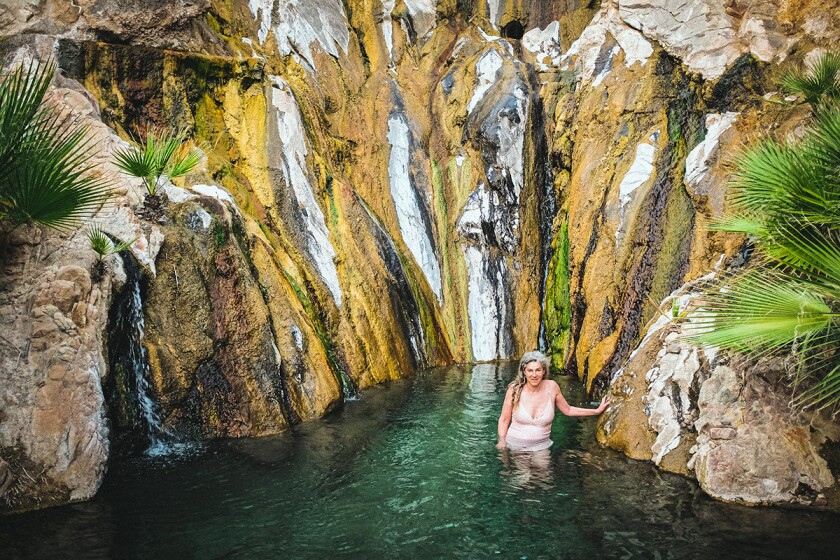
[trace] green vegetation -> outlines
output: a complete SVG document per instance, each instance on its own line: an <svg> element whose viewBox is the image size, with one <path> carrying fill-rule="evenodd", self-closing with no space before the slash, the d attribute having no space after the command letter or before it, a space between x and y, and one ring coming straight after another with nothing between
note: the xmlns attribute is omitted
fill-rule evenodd
<svg viewBox="0 0 840 560"><path fill-rule="evenodd" d="M187 175L200 164L204 157L204 151L196 146L189 146L185 132L165 132L152 130L147 133L146 138L138 140L137 145L117 150L115 154L115 165L128 175L142 179L146 192L144 203L148 213L157 214L160 210L162 202L158 190L169 180Z"/></svg>
<svg viewBox="0 0 840 560"><path fill-rule="evenodd" d="M43 102L55 70L55 63L40 64L32 61L26 68L22 65L0 79L0 232L6 235L20 225L31 222L61 230L70 230L83 218L93 214L110 195L107 181L94 173L92 159L96 152L87 127L76 125L71 114L62 114L59 108Z"/></svg>
<svg viewBox="0 0 840 560"><path fill-rule="evenodd" d="M785 77L784 86L811 102L814 112L804 137L800 141L783 143L767 139L738 157L730 198L735 214L715 225L716 229L747 234L754 242L759 256L748 269L724 281L724 285L706 296L704 307L693 314L700 326L712 329L694 337L701 342L731 349L756 357L778 352L790 352L797 360L794 405L804 407L824 408L840 403L840 210L840 104L837 93L840 82L840 56L826 54L804 71Z"/></svg>
<svg viewBox="0 0 840 560"><path fill-rule="evenodd" d="M787 75L781 82L782 88L788 93L799 94L803 95L805 102L817 107L826 102L830 103L840 100L840 82L837 77L840 73L840 53L827 53L818 58L806 68L795 71Z"/></svg>
<svg viewBox="0 0 840 560"><path fill-rule="evenodd" d="M94 224L89 227L87 235L89 240L91 249L99 256L94 264L91 277L95 282L103 277L106 267L105 258L113 254L118 253L129 248L136 240L136 238L126 242L119 242L115 244L99 225Z"/></svg>
<svg viewBox="0 0 840 560"><path fill-rule="evenodd" d="M549 344L549 356L552 361L552 368L559 371L563 369L569 346L571 323L571 307L570 288L568 223L565 219L553 241L554 249L549 265L546 287L544 318L546 339Z"/></svg>

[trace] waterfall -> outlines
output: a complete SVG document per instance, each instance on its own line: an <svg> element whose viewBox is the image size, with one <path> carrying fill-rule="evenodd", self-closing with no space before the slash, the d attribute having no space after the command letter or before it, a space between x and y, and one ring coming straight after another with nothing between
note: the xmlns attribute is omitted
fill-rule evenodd
<svg viewBox="0 0 840 560"><path fill-rule="evenodd" d="M150 395L150 386L147 378L149 369L147 352L142 345L142 341L144 334L144 323L139 279L133 279L131 290L130 304L127 310L127 318L130 328L129 361L131 365L131 373L141 416L145 423L146 432L150 446L146 453L159 448L166 433L156 406Z"/></svg>
<svg viewBox="0 0 840 560"><path fill-rule="evenodd" d="M157 406L153 399L149 379L149 368L148 353L142 343L144 336L144 322L141 286L142 275L139 264L130 256L123 252L123 260L126 273L126 282L121 296L115 301L109 331L112 339L109 343L109 351L111 355L111 377L120 377L112 383L118 387L115 391L127 393L115 397L121 401L122 414L125 422L135 428L142 428L145 438L144 444L146 456L157 456L166 454L175 450L176 438L164 426Z"/></svg>

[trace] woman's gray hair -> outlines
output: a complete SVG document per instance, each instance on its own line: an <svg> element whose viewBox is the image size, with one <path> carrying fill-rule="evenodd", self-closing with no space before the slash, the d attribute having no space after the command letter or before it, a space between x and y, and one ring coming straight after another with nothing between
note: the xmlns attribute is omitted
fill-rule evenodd
<svg viewBox="0 0 840 560"><path fill-rule="evenodd" d="M540 363L544 370L545 377L548 377L549 373L549 361L544 353L537 351L529 351L524 354L520 360L519 371L523 373L527 364L535 361Z"/></svg>
<svg viewBox="0 0 840 560"><path fill-rule="evenodd" d="M549 363L548 359L542 352L536 351L525 352L521 359L519 367L516 377L508 386L512 387L512 405L515 407L519 399L522 389L526 382L525 373L525 369L528 364L535 361L541 364L544 372L543 378L547 378L549 374Z"/></svg>

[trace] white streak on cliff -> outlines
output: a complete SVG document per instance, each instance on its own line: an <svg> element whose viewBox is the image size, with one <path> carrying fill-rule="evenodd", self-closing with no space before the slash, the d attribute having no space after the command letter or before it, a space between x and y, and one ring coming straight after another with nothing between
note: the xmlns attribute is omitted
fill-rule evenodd
<svg viewBox="0 0 840 560"><path fill-rule="evenodd" d="M659 135L658 131L650 135L649 139L650 143L642 143L637 146L635 159L619 185L619 225L616 231L616 244L620 242L624 226L625 212L625 207L631 200L634 192L650 180L654 170L655 143Z"/></svg>
<svg viewBox="0 0 840 560"><path fill-rule="evenodd" d="M404 3L417 37L422 37L429 33L436 23L436 0L405 0ZM383 36L389 55L389 60L393 61L393 19L392 14L396 4L396 0L382 0L383 16L381 25L381 29Z"/></svg>
<svg viewBox="0 0 840 560"><path fill-rule="evenodd" d="M391 194L394 202L402 237L424 274L439 301L442 299L441 273L433 248L432 235L427 226L430 220L424 220L422 206L409 172L411 139L408 124L402 115L395 113L388 119L388 138L391 148L388 168Z"/></svg>
<svg viewBox="0 0 840 560"><path fill-rule="evenodd" d="M616 8L610 4L601 10L584 30L580 36L570 47L562 59L567 66L574 60L574 68L580 80L589 81L596 72L596 64L607 41L608 36L612 36L625 54L625 64L628 68L636 63L645 64L653 52L653 48L649 41L638 31L625 24L621 19Z"/></svg>
<svg viewBox="0 0 840 560"><path fill-rule="evenodd" d="M477 84L473 95L467 106L467 112L471 113L478 103L495 82L497 73L502 67L503 61L501 55L493 49L491 49L481 57L476 65L476 72Z"/></svg>
<svg viewBox="0 0 840 560"><path fill-rule="evenodd" d="M487 4L489 20L494 28L498 28L498 19L502 2L504 0L487 0Z"/></svg>
<svg viewBox="0 0 840 560"><path fill-rule="evenodd" d="M623 178L619 186L620 203L623 207L630 201L632 193L650 179L654 169L653 162L655 151L655 147L647 143L643 143L638 145L635 158L630 168Z"/></svg>
<svg viewBox="0 0 840 560"><path fill-rule="evenodd" d="M498 194L488 189L482 182L470 196L457 223L457 229L463 239L462 247L468 275L468 314L470 325L473 359L483 361L509 357L512 351L512 342L506 325L510 300L508 289L510 281L506 261L495 251L490 251L482 223L494 222L494 211L500 204Z"/></svg>
<svg viewBox="0 0 840 560"><path fill-rule="evenodd" d="M616 45L607 53L607 60L603 64L602 68L598 74L594 79L592 83L592 87L598 87L604 81L611 71L613 67L614 59L621 50L620 46Z"/></svg>
<svg viewBox="0 0 840 560"><path fill-rule="evenodd" d="M687 184L695 188L699 187L707 175L710 169L710 160L718 151L720 137L733 125L738 116L738 112L728 112L723 114L707 114L706 119L706 136L703 141L694 148L688 155L686 159L686 167L685 180Z"/></svg>
<svg viewBox="0 0 840 560"><path fill-rule="evenodd" d="M271 76L273 84L271 101L276 113L280 144L283 154L283 165L280 166L287 184L291 187L298 202L300 214L306 229L307 249L314 265L330 291L337 305L341 305L342 293L334 260L336 253L329 239L329 233L325 223L324 215L314 195L306 169L306 157L308 150L305 141L306 134L297 103L287 83L277 76Z"/></svg>
<svg viewBox="0 0 840 560"><path fill-rule="evenodd" d="M526 91L518 87L513 91L516 99L516 117L505 113L500 118L497 138L499 148L496 155L496 162L499 167L506 169L510 175L514 188L515 203L518 204L524 178L524 164L523 159L524 139L527 111L529 102Z"/></svg>
<svg viewBox="0 0 840 560"><path fill-rule="evenodd" d="M275 0L249 0L249 7L255 18L259 18L260 24L258 35L261 43L265 42L269 30L273 30L281 55L298 55L307 61L310 67L314 67L314 60L311 48L312 43L316 43L327 53L336 58L339 58L339 48L346 54L349 42L349 25L340 0L279 0L277 19L273 17L272 10Z"/></svg>
<svg viewBox="0 0 840 560"><path fill-rule="evenodd" d="M560 45L560 29L559 22L554 21L546 26L545 31L538 28L531 29L523 35L521 42L523 47L527 50L535 54L536 60L540 70L544 71L548 69L548 64L557 65L560 63L562 52Z"/></svg>
<svg viewBox="0 0 840 560"><path fill-rule="evenodd" d="M382 0L383 14L383 19L381 24L381 28L383 36L389 56L389 61L393 62L393 31L391 13L393 11L395 4L395 0Z"/></svg>

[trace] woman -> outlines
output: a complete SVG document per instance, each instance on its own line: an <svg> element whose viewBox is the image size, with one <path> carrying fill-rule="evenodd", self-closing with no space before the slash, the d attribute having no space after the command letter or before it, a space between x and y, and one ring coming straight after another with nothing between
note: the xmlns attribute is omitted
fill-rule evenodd
<svg viewBox="0 0 840 560"><path fill-rule="evenodd" d="M508 448L514 451L539 451L551 446L550 434L555 407L568 416L597 416L610 404L606 396L595 410L570 406L565 399L558 384L552 380L544 379L548 372L548 360L544 354L535 351L526 353L521 359L517 377L508 387L498 425L498 449Z"/></svg>

